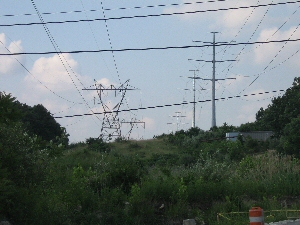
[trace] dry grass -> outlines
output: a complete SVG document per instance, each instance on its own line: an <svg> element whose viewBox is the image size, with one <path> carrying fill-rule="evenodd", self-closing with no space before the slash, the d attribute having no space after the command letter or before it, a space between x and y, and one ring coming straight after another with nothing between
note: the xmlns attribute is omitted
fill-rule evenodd
<svg viewBox="0 0 300 225"><path fill-rule="evenodd" d="M268 151L266 153L254 156L255 161L254 168L252 168L250 172L254 176L258 179L271 179L275 176L276 176L280 173L290 173L294 174L300 172L300 165L298 162L298 160L290 156L286 156L280 155L275 151Z"/></svg>
<svg viewBox="0 0 300 225"><path fill-rule="evenodd" d="M179 153L179 149L175 146L168 143L161 139L151 139L149 140L143 140L135 141L137 140L132 140L121 142L116 142L112 143L112 152L124 155L127 155L138 156L145 159L149 159L154 154L170 154Z"/></svg>

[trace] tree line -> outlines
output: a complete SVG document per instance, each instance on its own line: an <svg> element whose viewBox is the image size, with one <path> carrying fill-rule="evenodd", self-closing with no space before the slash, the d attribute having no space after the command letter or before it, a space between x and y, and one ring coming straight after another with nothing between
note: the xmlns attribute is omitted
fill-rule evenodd
<svg viewBox="0 0 300 225"><path fill-rule="evenodd" d="M279 202L278 198L299 196L300 165L298 159L300 155L300 78L298 77L282 96L274 98L265 109L261 108L256 114L256 120L237 127L225 124L207 131L196 128L156 136L155 140L159 141L162 152L145 157L142 150L147 148L140 143L119 138L114 143L105 143L102 139L88 138L85 143L68 144L68 135L65 129L58 124L47 109L42 105L29 106L21 103L9 94L1 93L0 102L0 220L8 220L14 224L163 224L179 222L184 218L196 218L200 221L212 224L215 219L216 212L248 210L251 204L258 203L263 207L270 208ZM274 138L264 143L249 139L232 142L224 140L226 131L260 131L269 130L274 131ZM279 154L268 153L268 149L276 149ZM164 154L162 148L168 148L172 153ZM121 149L126 149L132 155L123 154Z"/></svg>

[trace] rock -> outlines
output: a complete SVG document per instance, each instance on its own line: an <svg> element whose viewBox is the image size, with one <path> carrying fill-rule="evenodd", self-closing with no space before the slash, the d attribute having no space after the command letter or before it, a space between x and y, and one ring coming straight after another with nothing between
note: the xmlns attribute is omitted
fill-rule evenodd
<svg viewBox="0 0 300 225"><path fill-rule="evenodd" d="M196 225L196 223L195 219L186 219L188 220L183 220L183 225Z"/></svg>
<svg viewBox="0 0 300 225"><path fill-rule="evenodd" d="M8 222L10 221L2 221L1 220L0 225L10 225L12 224Z"/></svg>

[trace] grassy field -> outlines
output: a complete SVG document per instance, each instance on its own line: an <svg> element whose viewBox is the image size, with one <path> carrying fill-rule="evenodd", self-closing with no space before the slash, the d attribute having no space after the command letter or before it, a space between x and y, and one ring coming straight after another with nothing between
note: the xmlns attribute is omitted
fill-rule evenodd
<svg viewBox="0 0 300 225"><path fill-rule="evenodd" d="M180 150L177 146L172 145L162 139L151 139L149 140L137 140L139 141L132 140L120 142L115 142L111 144L112 146L112 153L116 153L128 156L137 156L143 159L149 159L151 158L153 154L167 155L168 154L179 154Z"/></svg>
<svg viewBox="0 0 300 225"><path fill-rule="evenodd" d="M266 150L258 145L225 141L201 142L192 138L173 143L164 137L150 140L131 141L121 141L106 143L100 140L92 140L88 143L79 143L71 145L59 154L50 157L41 155L33 166L32 175L36 176L34 182L18 187L18 191L13 192L15 197L14 208L3 207L2 211L7 210L15 215L14 219L16 224L45 225L59 224L70 225L76 224L85 225L111 224L138 225L180 225L184 219L195 219L197 224L222 225L244 225L249 224L248 211L254 206L260 206L265 210L266 222L272 222L285 219L290 216L299 216L298 211L287 211L300 209L300 164L298 159L290 156L279 154L275 151ZM11 188L7 190L6 195L10 196Z"/></svg>
<svg viewBox="0 0 300 225"><path fill-rule="evenodd" d="M231 160L225 151L223 159L218 153L223 149L237 148L230 143L225 143L206 144L196 149L188 150L186 146L180 146L174 145L163 139L154 139L150 140L110 142L110 153L92 151L85 145L69 150L67 154L56 162L57 165L64 165L71 175L74 167L80 165L86 172L90 167L92 171L97 171L97 176L110 190L123 189L121 198L130 203L128 214L132 218L138 219L139 224L153 224L145 218L151 219L158 224L180 224L184 218L196 218L198 222L205 222L211 224L239 224L249 224L249 209L254 206L261 206L266 212L266 222L272 222L289 218L293 214L299 216L300 203L299 199L300 191L300 165L298 160L289 156L281 155L271 150L247 154L240 160ZM124 179L125 184L113 180L117 172L117 179L122 179L122 176L127 176L129 180ZM188 156L195 158L188 166L183 164ZM157 205L164 205L164 211L157 213ZM161 219L156 220L158 213ZM213 150L207 146L213 146ZM217 154L211 154L214 150Z"/></svg>

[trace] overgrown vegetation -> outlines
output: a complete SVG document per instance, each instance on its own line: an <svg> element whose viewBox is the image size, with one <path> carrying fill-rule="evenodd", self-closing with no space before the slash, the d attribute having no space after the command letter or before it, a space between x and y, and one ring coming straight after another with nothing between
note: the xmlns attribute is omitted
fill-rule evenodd
<svg viewBox="0 0 300 225"><path fill-rule="evenodd" d="M275 98L267 109L262 109L257 113L255 122L235 127L225 124L207 131L196 128L169 134L158 135L153 140L143 141L124 140L120 138L109 144L99 138L89 138L84 142L67 145L67 133L61 128L62 133L46 138L42 136L47 133L29 126L24 120L24 114L13 97L5 94L1 94L0 112L0 220L8 220L15 224L67 224L139 224L182 224L182 219L195 218L198 224L218 224L217 213L223 213L224 217L218 217L221 224L249 224L248 214L236 214L232 216L229 212L247 212L253 206L259 206L266 210L285 209L300 209L300 164L299 160L300 140L300 106L295 106L299 101L299 78L296 78L293 86L281 97ZM276 138L263 142L252 139L240 139L235 142L224 140L225 133L232 131L259 130L263 128L276 131ZM266 213L266 221L270 222L284 219L285 213ZM276 114L278 108L286 115ZM39 105L40 112L48 112ZM293 110L291 104L298 108ZM276 124L274 120L281 120Z"/></svg>

